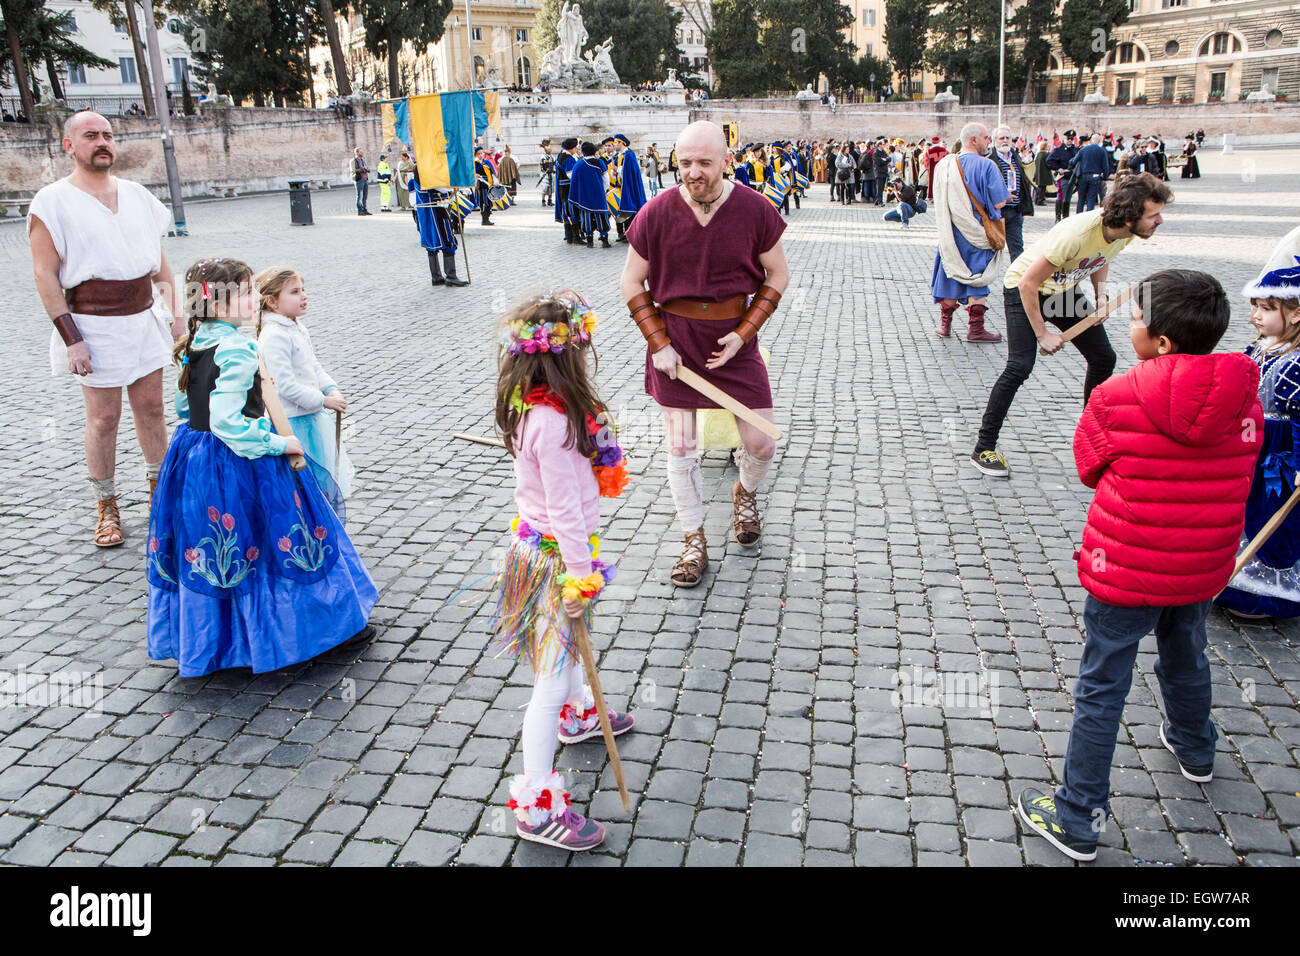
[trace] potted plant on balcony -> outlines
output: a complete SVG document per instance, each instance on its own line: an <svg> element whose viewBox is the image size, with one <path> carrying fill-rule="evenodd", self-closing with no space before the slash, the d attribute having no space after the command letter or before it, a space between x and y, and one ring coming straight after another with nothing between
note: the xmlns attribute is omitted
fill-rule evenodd
<svg viewBox="0 0 1300 956"><path fill-rule="evenodd" d="M1147 105L1148 99L1145 94L1139 94L1133 98L1132 103L1134 105Z"/></svg>
<svg viewBox="0 0 1300 956"><path fill-rule="evenodd" d="M1171 105L1176 101L1171 97L1162 97L1157 101L1161 105Z"/></svg>
<svg viewBox="0 0 1300 956"><path fill-rule="evenodd" d="M1185 93L1179 96L1178 101L1181 104L1191 104L1193 101L1193 97L1191 94Z"/></svg>

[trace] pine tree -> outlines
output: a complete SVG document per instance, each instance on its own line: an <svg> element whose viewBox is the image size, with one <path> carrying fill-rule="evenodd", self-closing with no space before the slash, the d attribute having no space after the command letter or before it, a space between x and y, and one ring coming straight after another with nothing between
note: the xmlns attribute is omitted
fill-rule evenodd
<svg viewBox="0 0 1300 956"><path fill-rule="evenodd" d="M912 88L912 76L923 68L931 0L886 0L886 18L884 28L884 37L892 70L902 78L901 90L910 92Z"/></svg>
<svg viewBox="0 0 1300 956"><path fill-rule="evenodd" d="M717 82L719 95L726 97L749 97L761 95L768 89L768 70L760 41L757 14L758 0L713 0L713 28L708 37L707 46L710 63Z"/></svg>
<svg viewBox="0 0 1300 956"><path fill-rule="evenodd" d="M991 0L946 0L930 14L925 62L944 79L961 79L963 101L969 103L975 90L995 88L997 83L1000 48L1000 4Z"/></svg>
<svg viewBox="0 0 1300 956"><path fill-rule="evenodd" d="M1127 0L1065 0L1061 13L1059 37L1063 52L1076 66L1076 94L1079 99L1083 96L1082 78L1085 68L1092 71L1114 46L1112 35L1114 28L1127 20L1129 11Z"/></svg>
<svg viewBox="0 0 1300 956"><path fill-rule="evenodd" d="M1012 22L1015 28L1015 35L1023 41L1018 53L1026 74L1022 102L1029 102L1033 81L1037 75L1050 66L1051 44L1048 37L1057 32L1058 26L1057 8L1059 0L1025 0L1024 5L1016 12Z"/></svg>
<svg viewBox="0 0 1300 956"><path fill-rule="evenodd" d="M762 27L760 36L765 58L771 69L773 81L767 85L800 89L810 82L816 87L820 76L842 75L850 66L854 50L843 33L853 23L853 13L839 0L758 0L757 8Z"/></svg>
<svg viewBox="0 0 1300 956"><path fill-rule="evenodd" d="M452 9L453 0L356 0L365 28L365 44L367 51L377 58L387 58L388 96L399 96L405 93L400 80L398 57L404 41L409 41L421 52L431 44L437 43L443 35L445 22Z"/></svg>

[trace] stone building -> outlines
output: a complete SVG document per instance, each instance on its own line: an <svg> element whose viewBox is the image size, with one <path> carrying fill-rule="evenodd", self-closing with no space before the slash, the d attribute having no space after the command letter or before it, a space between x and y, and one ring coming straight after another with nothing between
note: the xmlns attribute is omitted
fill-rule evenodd
<svg viewBox="0 0 1300 956"><path fill-rule="evenodd" d="M1154 103L1233 101L1263 87L1294 100L1300 95L1300 3L1272 0L1131 0L1132 9L1128 21L1115 30L1114 48L1093 75L1085 73L1083 84L1088 91L1099 90L1116 103L1146 102ZM1053 68L1039 85L1034 98L1041 102L1074 96L1076 71L1056 48L1053 57Z"/></svg>
<svg viewBox="0 0 1300 956"><path fill-rule="evenodd" d="M708 34L712 28L712 0L669 0L669 5L682 15L676 31L677 45L683 56L679 64L679 72L682 77L695 76L712 89L713 76L709 61L707 45Z"/></svg>
<svg viewBox="0 0 1300 956"><path fill-rule="evenodd" d="M472 73L476 85L531 88L537 84L542 53L533 46L534 23L539 7L537 0L472 0L467 19L465 2L457 2L446 18L443 37L422 51L406 41L399 56L399 75L408 95L469 88ZM358 13L336 18L353 87L387 97L387 61L371 55L364 46L365 28ZM329 47L323 44L312 48L310 55L313 87L317 99L326 100L337 93Z"/></svg>

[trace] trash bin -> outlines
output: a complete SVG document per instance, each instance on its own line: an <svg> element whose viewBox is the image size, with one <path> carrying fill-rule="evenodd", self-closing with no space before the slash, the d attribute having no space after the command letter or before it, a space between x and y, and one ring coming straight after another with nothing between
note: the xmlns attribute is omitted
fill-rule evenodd
<svg viewBox="0 0 1300 956"><path fill-rule="evenodd" d="M310 185L308 180L290 180L289 184L291 219L293 225L314 225L311 200Z"/></svg>

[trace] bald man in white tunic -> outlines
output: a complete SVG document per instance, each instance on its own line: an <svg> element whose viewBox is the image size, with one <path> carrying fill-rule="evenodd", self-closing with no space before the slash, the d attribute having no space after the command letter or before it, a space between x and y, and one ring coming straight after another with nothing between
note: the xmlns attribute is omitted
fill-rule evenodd
<svg viewBox="0 0 1300 956"><path fill-rule="evenodd" d="M114 480L116 443L123 387L127 390L151 493L168 446L162 392L162 368L170 362L173 342L184 330L181 298L160 244L171 219L169 211L140 184L110 175L117 153L110 124L96 112L74 114L64 128L63 149L76 162L72 174L41 189L31 203L28 224L37 291L54 326L48 347L53 374L80 376L86 411L85 449L89 476L96 493L98 512L94 543L102 548L120 545L124 540ZM171 314L158 298L158 294L169 301Z"/></svg>

